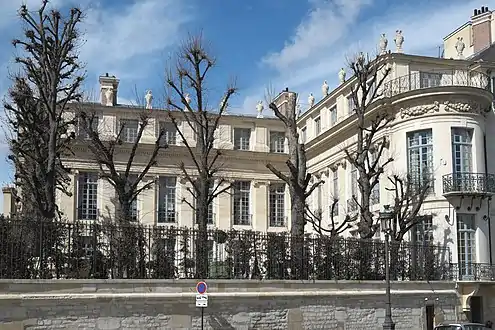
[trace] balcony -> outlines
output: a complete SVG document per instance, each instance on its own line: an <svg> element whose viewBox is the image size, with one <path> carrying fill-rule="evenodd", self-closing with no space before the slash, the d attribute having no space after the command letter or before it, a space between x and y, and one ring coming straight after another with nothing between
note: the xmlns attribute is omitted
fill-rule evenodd
<svg viewBox="0 0 495 330"><path fill-rule="evenodd" d="M451 264L453 279L457 281L495 281L495 265L486 264L482 263L463 263L461 264Z"/></svg>
<svg viewBox="0 0 495 330"><path fill-rule="evenodd" d="M465 70L451 70L453 71L431 72L417 72L413 73L393 79L383 84L383 93L385 97L392 97L406 92L423 89L452 86L453 87L471 87L486 90L490 90L490 78L484 73Z"/></svg>
<svg viewBox="0 0 495 330"><path fill-rule="evenodd" d="M452 173L443 176L442 179L444 196L447 195L490 195L495 193L495 174L475 173Z"/></svg>

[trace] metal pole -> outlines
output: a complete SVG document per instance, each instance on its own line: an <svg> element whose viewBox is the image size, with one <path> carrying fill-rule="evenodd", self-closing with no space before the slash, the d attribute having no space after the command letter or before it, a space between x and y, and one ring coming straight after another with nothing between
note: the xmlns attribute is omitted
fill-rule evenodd
<svg viewBox="0 0 495 330"><path fill-rule="evenodd" d="M201 307L201 330L204 330L204 309L205 308Z"/></svg>
<svg viewBox="0 0 495 330"><path fill-rule="evenodd" d="M389 270L390 265L389 237L389 232L387 231L385 235L385 259L386 291L386 295L387 303L386 301L385 319L383 325L383 330L395 330L395 324L392 319L391 305L390 278L390 268Z"/></svg>

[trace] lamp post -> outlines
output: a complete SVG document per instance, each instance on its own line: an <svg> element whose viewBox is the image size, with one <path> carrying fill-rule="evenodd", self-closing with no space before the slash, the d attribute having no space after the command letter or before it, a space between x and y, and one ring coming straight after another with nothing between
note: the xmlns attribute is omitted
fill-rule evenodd
<svg viewBox="0 0 495 330"><path fill-rule="evenodd" d="M392 319L391 305L390 278L390 261L389 240L391 229L391 223L395 216L394 211L390 207L390 205L384 205L384 211L379 213L379 217L381 224L381 228L385 235L385 264L386 286L386 300L385 319L383 325L383 330L395 330L395 324Z"/></svg>

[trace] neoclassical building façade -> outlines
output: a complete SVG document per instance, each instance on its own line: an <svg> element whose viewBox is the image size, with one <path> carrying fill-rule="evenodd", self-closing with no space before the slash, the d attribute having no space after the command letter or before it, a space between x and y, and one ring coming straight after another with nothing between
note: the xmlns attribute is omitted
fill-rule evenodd
<svg viewBox="0 0 495 330"><path fill-rule="evenodd" d="M385 111L396 117L379 138L386 136L386 156L395 158L383 177L393 173L429 174L435 182L421 213L434 215L431 219L411 232L418 241L428 240L449 245L453 253L453 263L492 263L491 225L490 218L495 212L491 204L491 196L495 191L495 159L493 97L495 63L492 59L492 39L487 37L486 18L493 12L480 10L464 25L444 39L445 52L442 58L418 56L403 53L401 35L396 36L397 48L393 53L382 48L381 61L387 62L391 70L382 88L384 97L370 106L370 112ZM221 196L210 206L210 225L222 229L234 228L261 231L286 231L291 225L288 190L266 167L267 162L285 170L287 146L282 122L273 117L228 114L222 118L218 132L217 147L224 150L223 174L233 185L233 193ZM306 146L309 171L326 183L311 196L310 207L321 210L324 221L329 219L332 197L340 200L335 216L341 220L348 213L357 211L350 197L357 194L357 172L344 157L343 148L353 148L356 129L350 90L355 82L354 76L346 80L341 71L338 87L331 91L323 88L324 95L318 100L310 98L298 120L300 136ZM152 188L141 193L134 207L136 220L144 224L184 226L194 226L194 213L184 200L192 200L177 165L181 160L187 164L189 156L165 111L153 108L153 117L141 140L133 171L139 173L162 127L170 147L160 153L157 166L151 169L145 181L153 181ZM72 169L72 196L59 196L59 205L69 220L94 221L115 215L114 192L108 183L98 178L97 168L86 146L86 135L76 127L78 142L74 145L75 155L66 161ZM101 103L84 104L98 114L98 129L114 136L121 123L125 123L124 141L129 145L135 141L141 107L117 105L119 79L108 75L100 77ZM374 211L378 212L381 205L392 204L392 196L387 189L387 180L383 179L373 192ZM4 214L15 213L12 195L13 188L5 187L4 192ZM185 137L194 145L194 135L183 124ZM118 161L126 160L127 152L124 146L117 156ZM283 91L274 102L282 101Z"/></svg>

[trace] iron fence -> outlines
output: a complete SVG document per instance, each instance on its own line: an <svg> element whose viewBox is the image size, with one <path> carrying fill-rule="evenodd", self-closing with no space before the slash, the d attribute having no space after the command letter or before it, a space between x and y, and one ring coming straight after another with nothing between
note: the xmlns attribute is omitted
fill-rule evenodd
<svg viewBox="0 0 495 330"><path fill-rule="evenodd" d="M196 252L199 234L198 230L163 226L119 225L111 224L48 222L2 219L0 223L0 278L128 278L143 279L150 278L163 279L194 278L196 271ZM378 240L336 239L306 235L301 246L303 250L301 264L296 265L291 257L291 246L301 242L301 237L295 238L286 233L263 233L248 231L224 231L208 230L208 238L205 243L208 251L208 278L241 279L370 280L385 280L385 258L383 242ZM391 273L394 280L447 280L455 278L455 268L450 263L450 253L448 248L441 246L401 243L391 243Z"/></svg>

